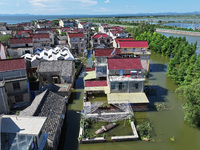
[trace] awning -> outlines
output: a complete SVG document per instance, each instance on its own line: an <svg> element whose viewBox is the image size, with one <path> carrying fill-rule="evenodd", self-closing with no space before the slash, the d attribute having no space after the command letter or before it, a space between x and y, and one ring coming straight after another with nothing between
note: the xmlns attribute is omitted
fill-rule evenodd
<svg viewBox="0 0 200 150"><path fill-rule="evenodd" d="M111 103L138 103L136 104L143 103L149 103L149 102L148 98L147 98L145 93L110 93L112 94L107 94L108 103L110 104Z"/></svg>
<svg viewBox="0 0 200 150"><path fill-rule="evenodd" d="M86 72L86 74L84 78L84 80L89 80L96 79L96 71L89 71L91 72Z"/></svg>

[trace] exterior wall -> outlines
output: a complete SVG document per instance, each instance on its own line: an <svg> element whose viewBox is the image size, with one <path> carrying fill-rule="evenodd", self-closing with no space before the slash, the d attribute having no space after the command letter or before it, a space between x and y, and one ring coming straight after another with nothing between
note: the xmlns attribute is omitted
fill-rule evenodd
<svg viewBox="0 0 200 150"><path fill-rule="evenodd" d="M7 92L9 105L13 105L13 104L17 103L15 97L17 95L22 95L22 99L21 103L22 102L30 101L30 96L28 92L29 92L28 87L28 83L27 85L28 81L26 80L22 80L24 81L7 82L6 81L5 87ZM19 89L14 89L13 87L13 83L19 83L20 87Z"/></svg>
<svg viewBox="0 0 200 150"><path fill-rule="evenodd" d="M130 104L133 106L131 106L134 112L137 111L147 111L148 110L147 105L148 104Z"/></svg>
<svg viewBox="0 0 200 150"><path fill-rule="evenodd" d="M3 72L0 72L0 80L6 79L5 80L10 78L14 78L17 79L22 77L26 77L26 70L24 69L20 70L16 70Z"/></svg>
<svg viewBox="0 0 200 150"><path fill-rule="evenodd" d="M9 108L7 99L7 95L5 91L5 87L0 87L0 114L4 113L8 113L9 112Z"/></svg>
<svg viewBox="0 0 200 150"><path fill-rule="evenodd" d="M31 55L32 53L33 55L33 48L31 47L29 48L28 46L27 48L25 47L23 48L16 48L18 49L10 48L8 50L9 56L13 58L19 58L23 55L26 54L26 51L29 51Z"/></svg>
<svg viewBox="0 0 200 150"><path fill-rule="evenodd" d="M107 75L107 66L106 65L104 66L95 66L96 76L99 77L106 77Z"/></svg>
<svg viewBox="0 0 200 150"><path fill-rule="evenodd" d="M68 43L69 41L69 45L70 45L72 50L72 54L78 54L83 53L86 48L86 44L87 42L85 38L81 37L76 37L78 38L69 38Z"/></svg>
<svg viewBox="0 0 200 150"><path fill-rule="evenodd" d="M128 93L143 92L144 90L144 81L132 81L128 82L126 81L122 82L118 81L119 82L110 82L110 93ZM135 86L137 83L137 87ZM115 87L115 89L112 88ZM120 87L121 84L121 89Z"/></svg>
<svg viewBox="0 0 200 150"><path fill-rule="evenodd" d="M50 73L52 72L40 73L38 72L40 83L41 81L42 85L53 84L54 82L53 83L53 78L51 77L56 76L58 76L60 81L60 73L58 72L54 72Z"/></svg>
<svg viewBox="0 0 200 150"><path fill-rule="evenodd" d="M105 33L104 27L102 26L101 26L98 28L98 32L103 33Z"/></svg>
<svg viewBox="0 0 200 150"><path fill-rule="evenodd" d="M43 38L39 39L34 39L33 41L33 45L34 49L40 47L38 48L43 48L47 46L51 46L52 42L51 40L50 42L50 38Z"/></svg>
<svg viewBox="0 0 200 150"><path fill-rule="evenodd" d="M113 76L111 75L116 76L120 76L120 70L109 70L109 76ZM129 72L134 71L139 71L139 72L142 70L131 69L133 70L123 70L123 75L130 75L131 73Z"/></svg>
<svg viewBox="0 0 200 150"><path fill-rule="evenodd" d="M121 48L121 52L124 53L128 53L139 52L143 52L142 49L145 49L145 52L149 51L148 50L148 48L135 48L135 50L132 49L134 48Z"/></svg>
<svg viewBox="0 0 200 150"><path fill-rule="evenodd" d="M140 58L143 69L145 69L145 70L149 71L150 57L150 55L140 55Z"/></svg>
<svg viewBox="0 0 200 150"><path fill-rule="evenodd" d="M99 46L99 45L103 44L107 45L110 44L110 43L112 40L111 36L110 38L106 38L96 39L92 38L94 39L91 39L91 43L93 47Z"/></svg>
<svg viewBox="0 0 200 150"><path fill-rule="evenodd" d="M32 47L33 45L33 43L27 43L27 45L25 44L10 44L10 47L13 48L27 47Z"/></svg>

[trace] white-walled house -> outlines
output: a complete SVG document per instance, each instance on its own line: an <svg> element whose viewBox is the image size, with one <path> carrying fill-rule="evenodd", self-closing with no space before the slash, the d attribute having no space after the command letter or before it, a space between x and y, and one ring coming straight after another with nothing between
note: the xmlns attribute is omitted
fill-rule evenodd
<svg viewBox="0 0 200 150"><path fill-rule="evenodd" d="M19 58L23 55L27 53L33 54L33 38L31 37L27 37L23 38L10 38L9 42L9 46L10 46L8 49L9 56L13 58Z"/></svg>

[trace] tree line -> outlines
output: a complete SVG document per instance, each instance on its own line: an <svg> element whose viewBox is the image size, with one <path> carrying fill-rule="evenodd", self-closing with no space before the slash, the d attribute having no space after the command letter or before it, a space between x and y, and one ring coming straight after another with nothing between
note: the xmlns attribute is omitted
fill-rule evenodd
<svg viewBox="0 0 200 150"><path fill-rule="evenodd" d="M155 26L148 24L140 24L138 28L127 28L127 32L131 32L135 40L145 40L148 42L150 50L160 54L171 58L168 64L167 72L167 76L171 78L173 82L180 86L175 90L178 97L186 100L182 107L185 115L184 119L190 126L196 127L200 125L200 68L200 54L197 55L196 50L197 46L197 42L193 43L188 42L185 37L175 37L171 36L167 38L167 37L159 33L155 33Z"/></svg>

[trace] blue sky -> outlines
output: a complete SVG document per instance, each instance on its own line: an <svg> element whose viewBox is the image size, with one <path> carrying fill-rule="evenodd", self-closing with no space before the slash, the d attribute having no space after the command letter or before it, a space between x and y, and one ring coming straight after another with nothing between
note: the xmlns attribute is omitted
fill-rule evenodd
<svg viewBox="0 0 200 150"><path fill-rule="evenodd" d="M192 0L188 1L184 0L164 0L166 1L158 0L0 0L0 14L38 14L51 15L86 14L91 14L89 15L98 14L126 14L149 13L172 12L187 12L200 11L199 7L200 5L200 0Z"/></svg>

